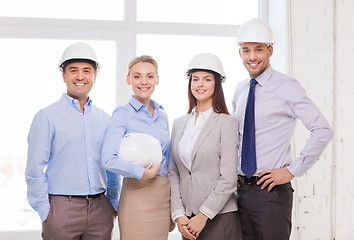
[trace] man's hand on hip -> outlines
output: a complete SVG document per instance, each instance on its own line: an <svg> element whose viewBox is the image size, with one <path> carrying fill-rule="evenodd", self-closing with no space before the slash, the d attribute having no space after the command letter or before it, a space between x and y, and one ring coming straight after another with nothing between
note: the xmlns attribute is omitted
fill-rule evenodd
<svg viewBox="0 0 354 240"><path fill-rule="evenodd" d="M277 169L265 170L263 171L258 175L259 179L257 183L257 185L261 185L262 183L261 189L265 189L268 185L268 187L267 191L270 192L274 186L284 184L289 182L295 177L288 171L288 167L286 164L283 168Z"/></svg>

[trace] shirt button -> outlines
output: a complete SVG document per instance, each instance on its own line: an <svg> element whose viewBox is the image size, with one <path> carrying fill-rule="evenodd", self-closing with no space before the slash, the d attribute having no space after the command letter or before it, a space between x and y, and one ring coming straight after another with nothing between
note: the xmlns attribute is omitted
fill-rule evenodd
<svg viewBox="0 0 354 240"><path fill-rule="evenodd" d="M87 160L91 161L93 159L90 158Z"/></svg>

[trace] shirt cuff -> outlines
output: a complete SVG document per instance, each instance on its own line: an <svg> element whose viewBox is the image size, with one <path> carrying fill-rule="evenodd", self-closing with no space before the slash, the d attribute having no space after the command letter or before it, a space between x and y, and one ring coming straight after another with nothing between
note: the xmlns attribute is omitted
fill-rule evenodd
<svg viewBox="0 0 354 240"><path fill-rule="evenodd" d="M141 179L143 176L145 169L146 168L144 168L139 165L138 164L136 168L134 169L137 169L133 172L135 173L134 175L136 176L133 176L139 180L141 180Z"/></svg>
<svg viewBox="0 0 354 240"><path fill-rule="evenodd" d="M109 200L111 204L117 213L118 205L118 200L116 199L109 199Z"/></svg>
<svg viewBox="0 0 354 240"><path fill-rule="evenodd" d="M288 165L288 170L293 176L297 177L301 177L308 169L307 169L302 165L300 161L294 161L289 167Z"/></svg>
<svg viewBox="0 0 354 240"><path fill-rule="evenodd" d="M206 206L203 205L201 206L199 211L203 213L205 215L210 219L212 220L216 215L216 214L211 211L211 210L206 207Z"/></svg>
<svg viewBox="0 0 354 240"><path fill-rule="evenodd" d="M178 217L186 216L183 214L179 214L175 216L172 218L172 222L173 220L175 223L176 219L180 218Z"/></svg>
<svg viewBox="0 0 354 240"><path fill-rule="evenodd" d="M177 219L178 217L185 216L185 211L181 209L176 209L178 210L173 211L171 215L171 218L173 221Z"/></svg>
<svg viewBox="0 0 354 240"><path fill-rule="evenodd" d="M204 212L205 211L200 210L201 214L202 213L210 219L212 219L209 215Z"/></svg>
<svg viewBox="0 0 354 240"><path fill-rule="evenodd" d="M48 205L43 206L38 208L37 211L40 217L42 222L44 222L47 218L50 210L50 206L48 202Z"/></svg>

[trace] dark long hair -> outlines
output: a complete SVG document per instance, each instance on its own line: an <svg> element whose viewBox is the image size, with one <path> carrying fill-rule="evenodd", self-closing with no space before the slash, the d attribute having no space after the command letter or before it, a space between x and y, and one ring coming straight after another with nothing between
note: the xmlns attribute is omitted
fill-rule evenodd
<svg viewBox="0 0 354 240"><path fill-rule="evenodd" d="M217 113L222 113L229 114L225 100L222 86L221 82L222 78L221 75L213 71L207 70L197 70L199 71L203 71L212 73L214 76L215 83L212 103L213 110ZM191 89L192 74L197 71L191 71L189 74L188 92L189 106L188 113L191 113L192 109L197 105L197 101L195 97L193 95Z"/></svg>

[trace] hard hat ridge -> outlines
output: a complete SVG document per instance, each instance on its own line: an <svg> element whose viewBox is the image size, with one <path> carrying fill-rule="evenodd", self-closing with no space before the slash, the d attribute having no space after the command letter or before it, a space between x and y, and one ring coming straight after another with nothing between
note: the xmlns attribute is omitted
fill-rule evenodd
<svg viewBox="0 0 354 240"><path fill-rule="evenodd" d="M65 49L63 53L62 58L59 62L59 67L60 71L63 71L64 67L68 65L69 63L74 62L85 62L89 63L95 67L97 72L98 72L100 68L100 64L99 64L96 53L92 47L86 43L82 42L77 42L70 45Z"/></svg>
<svg viewBox="0 0 354 240"><path fill-rule="evenodd" d="M219 58L215 55L211 53L204 52L196 55L192 58L189 64L188 69L186 72L188 77L191 73L201 70L199 71L202 71L216 73L220 75L222 80L224 80L226 76L221 62Z"/></svg>
<svg viewBox="0 0 354 240"><path fill-rule="evenodd" d="M241 24L238 30L237 37L237 43L239 44L245 42L256 42L263 43L274 44L274 39L272 31L268 23L265 22L258 19L251 19L251 20L245 22L245 23Z"/></svg>

